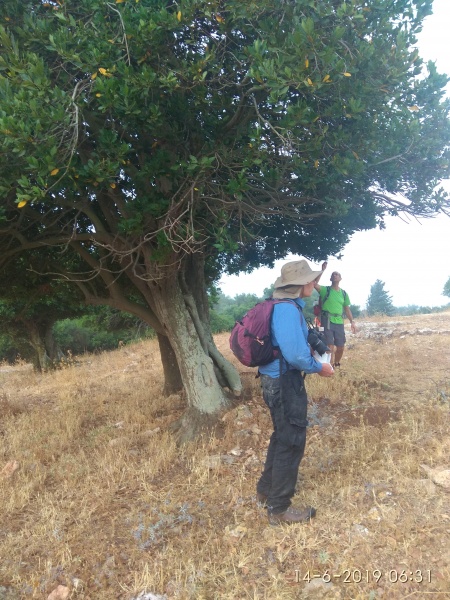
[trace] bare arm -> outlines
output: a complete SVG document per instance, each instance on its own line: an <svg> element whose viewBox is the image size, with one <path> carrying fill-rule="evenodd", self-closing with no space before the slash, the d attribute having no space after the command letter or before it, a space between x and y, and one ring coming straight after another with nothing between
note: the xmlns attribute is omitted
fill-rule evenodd
<svg viewBox="0 0 450 600"><path fill-rule="evenodd" d="M318 276L314 282L314 287L316 291L320 293L321 286L320 286L318 282L320 279L327 266L327 261L324 261L322 264L322 273Z"/></svg>
<svg viewBox="0 0 450 600"><path fill-rule="evenodd" d="M344 309L346 315L350 321L352 333L356 333L357 330L354 321L352 313L349 306L345 306Z"/></svg>

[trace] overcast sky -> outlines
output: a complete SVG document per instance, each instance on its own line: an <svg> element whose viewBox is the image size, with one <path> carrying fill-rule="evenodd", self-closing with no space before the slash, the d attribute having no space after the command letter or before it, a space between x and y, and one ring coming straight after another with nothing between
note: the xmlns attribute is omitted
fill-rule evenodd
<svg viewBox="0 0 450 600"><path fill-rule="evenodd" d="M395 306L417 305L422 306L438 306L449 303L450 299L442 295L443 288L450 275L450 218L443 215L432 219L402 221L399 217L386 219L387 226L385 230L373 230L355 233L348 245L341 251L342 259L328 257L328 267L320 282L327 285L332 271L337 270L342 274L342 287L348 292L351 302L364 308L372 285L378 278L385 283L385 289L391 296ZM426 60L435 60L439 72L450 74L450 0L433 0L433 14L426 19L419 41L421 56ZM262 268L250 274L241 274L237 276L224 276L219 284L223 293L232 297L240 293L253 293L260 296L265 288L275 281L283 264L288 260L297 260L302 256L291 256L284 260L277 262L274 270ZM446 180L443 185L450 193L450 181ZM309 263L315 268L319 264Z"/></svg>

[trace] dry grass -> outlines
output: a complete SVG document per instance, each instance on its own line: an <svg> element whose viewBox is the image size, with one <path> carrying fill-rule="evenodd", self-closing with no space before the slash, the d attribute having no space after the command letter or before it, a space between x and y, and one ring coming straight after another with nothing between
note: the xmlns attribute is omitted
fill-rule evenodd
<svg viewBox="0 0 450 600"><path fill-rule="evenodd" d="M0 471L8 464L14 472L0 474L0 598L46 598L59 583L70 588L70 599L129 600L143 591L175 599L284 600L302 598L356 599L450 597L450 494L429 480L420 465L449 468L450 313L397 319L392 336L367 338L362 333L350 339L341 370L332 381L308 376L311 424L296 503L309 502L318 508L318 517L308 525L269 527L264 510L255 503L255 488L271 430L268 412L263 404L254 371L242 368L245 385L244 404L224 415L223 437L208 439L177 449L167 426L180 415L184 404L180 397L161 398L162 371L155 343L147 342L98 356L88 356L63 370L43 375L34 374L27 365L0 371ZM425 581L393 581L397 578L420 570ZM229 357L227 334L216 337L219 348ZM447 333L419 334L419 328L439 328ZM331 583L326 585L316 576L330 574ZM308 571L313 579L309 585L304 579ZM380 325L393 328L387 318Z"/></svg>

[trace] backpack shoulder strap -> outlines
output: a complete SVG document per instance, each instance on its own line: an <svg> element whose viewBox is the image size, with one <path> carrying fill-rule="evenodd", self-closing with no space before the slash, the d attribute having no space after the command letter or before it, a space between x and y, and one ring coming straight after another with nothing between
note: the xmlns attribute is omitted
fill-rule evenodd
<svg viewBox="0 0 450 600"><path fill-rule="evenodd" d="M296 300L286 299L273 299L274 298L271 299L274 305L280 303L288 303L293 304L302 314L302 308L294 301Z"/></svg>
<svg viewBox="0 0 450 600"><path fill-rule="evenodd" d="M298 309L300 316L300 322L302 322L302 316L304 319L302 307L294 300L288 299L272 299L273 303L273 305L281 303L288 303L293 305ZM271 317L271 322L273 318L273 308L272 310Z"/></svg>
<svg viewBox="0 0 450 600"><path fill-rule="evenodd" d="M331 286L327 286L327 292L325 297L323 301L322 302L322 306L326 302L331 292ZM345 290L341 289L343 296L345 302L348 296L347 292Z"/></svg>
<svg viewBox="0 0 450 600"><path fill-rule="evenodd" d="M331 292L331 286L327 286L327 292L321 304L323 306L325 304L329 297Z"/></svg>
<svg viewBox="0 0 450 600"><path fill-rule="evenodd" d="M273 309L275 305L275 304L284 303L288 303L294 305L298 310L300 314L300 320L303 315L302 307L298 305L298 303L294 301L296 300L286 299L275 299L271 298L270 300L273 302L273 306L271 316L271 321L273 317Z"/></svg>
<svg viewBox="0 0 450 600"><path fill-rule="evenodd" d="M273 305L281 303L287 303L295 305L299 312L300 319L300 323L302 323L302 316L304 320L304 318L302 308L295 300L287 299L275 299L271 298ZM280 367L279 372L279 376L281 379L282 371L282 364L284 359L285 361L280 349L279 352L279 363ZM271 322L273 318L273 308L272 310L271 317Z"/></svg>

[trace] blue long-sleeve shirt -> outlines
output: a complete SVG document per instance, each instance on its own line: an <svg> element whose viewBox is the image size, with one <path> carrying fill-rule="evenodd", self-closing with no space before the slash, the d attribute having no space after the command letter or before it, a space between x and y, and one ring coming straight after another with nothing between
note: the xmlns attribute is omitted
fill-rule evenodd
<svg viewBox="0 0 450 600"><path fill-rule="evenodd" d="M288 369L295 369L308 373L315 373L320 372L322 368L322 364L315 360L311 354L310 348L307 342L308 329L303 315L293 303L296 302L302 309L306 303L300 298L290 302L286 302L275 304L273 312L271 329L272 335L272 343L279 347L283 356L282 367L283 374ZM278 358L267 365L259 367L259 373L275 378L280 377L280 363Z"/></svg>

